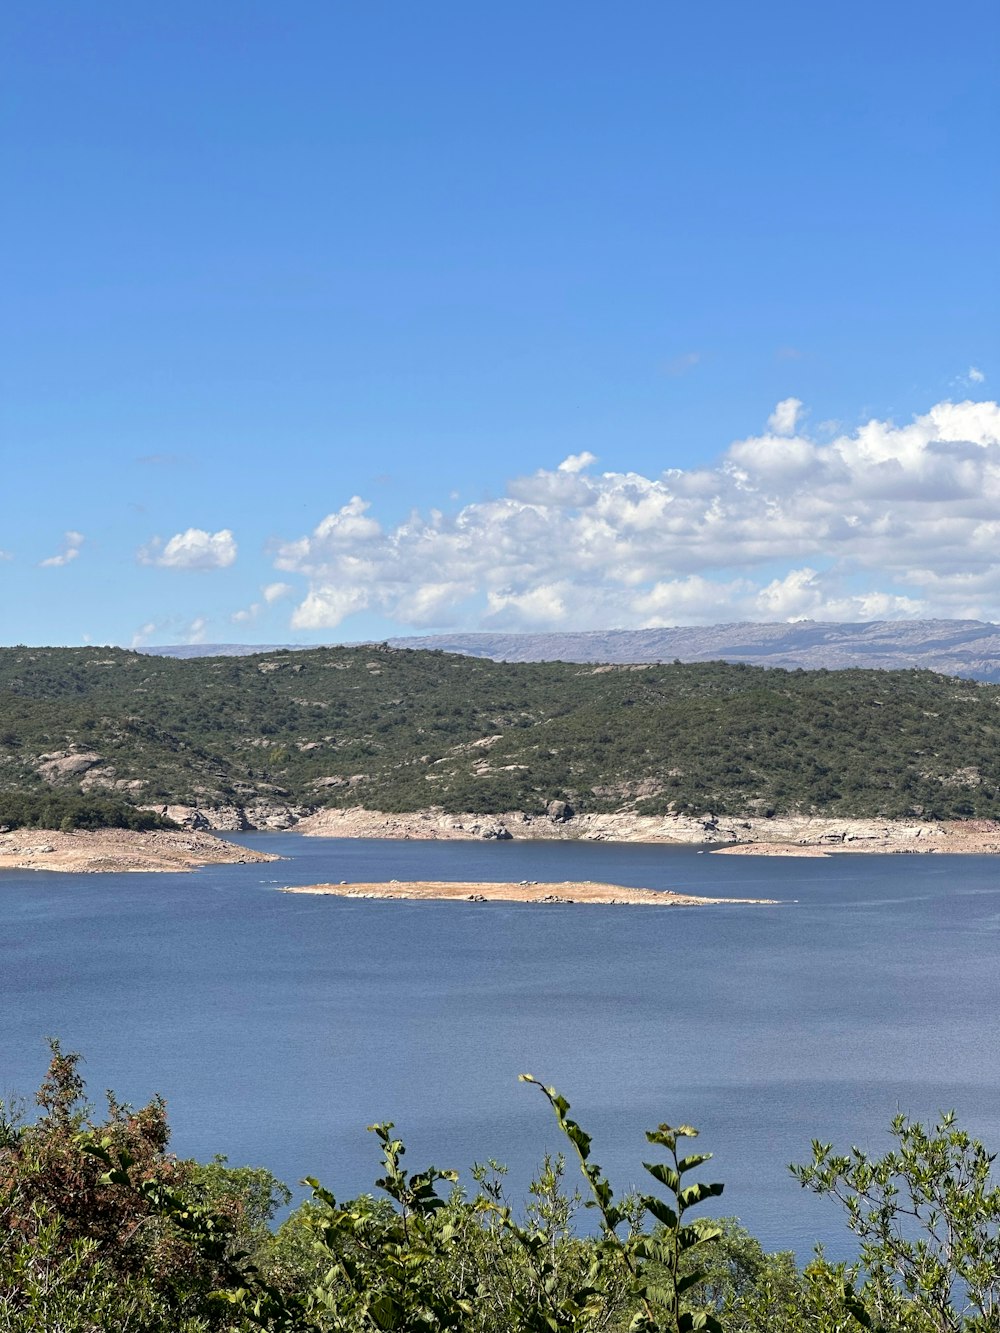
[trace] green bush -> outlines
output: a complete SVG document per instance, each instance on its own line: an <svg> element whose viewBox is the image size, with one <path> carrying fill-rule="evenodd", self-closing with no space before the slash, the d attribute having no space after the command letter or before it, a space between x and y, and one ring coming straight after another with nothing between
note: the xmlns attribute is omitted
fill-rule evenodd
<svg viewBox="0 0 1000 1333"><path fill-rule="evenodd" d="M525 1205L515 1211L504 1196L503 1170L495 1163L473 1168L474 1193L459 1188L455 1171L405 1169L405 1148L389 1123L371 1126L382 1151L381 1199L366 1195L342 1203L314 1180L311 1195L274 1233L270 1224L290 1195L266 1170L180 1160L169 1154L164 1104L157 1099L137 1111L109 1097L106 1116L97 1121L85 1100L77 1059L53 1044L49 1073L37 1097L41 1115L32 1123L0 1103L0 1332L55 1333L208 1333L212 1330L344 1333L396 1330L501 1333L841 1333L862 1328L892 1333L996 1333L1000 1311L1000 1191L990 1184L990 1155L947 1116L931 1131L900 1117L892 1126L897 1146L881 1160L815 1143L813 1163L794 1169L803 1186L840 1201L862 1245L856 1265L831 1265L819 1254L800 1270L790 1254L769 1254L732 1219L708 1220L690 1215L723 1189L692 1180L709 1155L682 1151L694 1129L661 1125L646 1136L658 1159L644 1165L657 1190L617 1201L564 1097L539 1084L582 1171L583 1191L567 1192L563 1158L546 1159ZM582 1233L577 1223L582 1208L591 1209L597 1225Z"/></svg>

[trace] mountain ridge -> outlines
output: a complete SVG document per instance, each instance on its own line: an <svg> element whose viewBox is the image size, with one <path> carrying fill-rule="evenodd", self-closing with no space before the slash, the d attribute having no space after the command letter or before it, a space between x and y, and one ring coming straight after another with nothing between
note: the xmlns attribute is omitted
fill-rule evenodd
<svg viewBox="0 0 1000 1333"><path fill-rule="evenodd" d="M0 649L0 823L56 827L134 820L176 805L263 811L263 818L297 819L309 809L363 807L392 814L439 807L445 814L545 813L728 816L793 814L926 819L1000 819L1000 686L918 670L791 671L724 662L595 665L567 662L506 663L459 655L369 645L185 661L108 648Z"/></svg>
<svg viewBox="0 0 1000 1333"><path fill-rule="evenodd" d="M869 668L896 669L917 668L989 682L1000 682L1000 625L976 620L927 619L918 621L822 622L737 622L708 626L682 626L634 630L511 633L492 631L393 637L385 641L394 648L440 651L511 663L551 661L628 664L673 661L691 663L718 660L794 670ZM140 650L150 655L186 658L213 656L245 656L263 652L303 650L316 645L279 645L199 644L149 647Z"/></svg>

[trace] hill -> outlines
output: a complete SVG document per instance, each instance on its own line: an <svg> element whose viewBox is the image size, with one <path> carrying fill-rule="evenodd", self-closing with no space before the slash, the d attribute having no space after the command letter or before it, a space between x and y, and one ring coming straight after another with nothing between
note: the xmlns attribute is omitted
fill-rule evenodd
<svg viewBox="0 0 1000 1333"><path fill-rule="evenodd" d="M794 669L919 668L972 679L1000 682L1000 625L972 620L927 620L856 623L797 622L793 623L746 623L652 629L554 633L508 633L486 632L392 638L387 642L394 647L450 652L511 662L548 661L627 663L727 661ZM181 657L245 655L282 648L291 652L295 645L259 645L217 644L170 646L146 649L152 654Z"/></svg>
<svg viewBox="0 0 1000 1333"><path fill-rule="evenodd" d="M447 811L543 810L551 800L568 801L578 812L791 813L936 817L1000 817L1000 688L917 671L792 672L721 663L598 667L557 662L513 664L439 653L366 646L181 661L117 649L0 649L0 822L72 822L78 804L238 806L267 803L280 809L357 806L396 812L438 806Z"/></svg>

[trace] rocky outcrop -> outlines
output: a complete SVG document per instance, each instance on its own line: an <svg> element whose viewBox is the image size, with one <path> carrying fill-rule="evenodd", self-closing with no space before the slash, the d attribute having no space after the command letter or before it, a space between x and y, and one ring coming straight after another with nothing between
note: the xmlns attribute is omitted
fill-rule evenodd
<svg viewBox="0 0 1000 1333"><path fill-rule="evenodd" d="M498 838L694 844L710 850L741 851L762 854L824 854L832 852L929 852L1000 853L1000 822L981 820L955 821L905 821L789 816L733 818L708 814L698 817L680 815L642 816L627 813L573 814L557 820L546 814L511 812L491 818L472 814L447 814L436 808L401 815L356 808L319 811L302 820L298 827L303 834L316 836L406 839L455 839Z"/></svg>
<svg viewBox="0 0 1000 1333"><path fill-rule="evenodd" d="M179 804L161 805L148 805L141 807L159 813L181 827L188 829L224 832L242 832L258 830L284 830L294 827L308 811L306 807L267 801L255 801L245 805L195 806Z"/></svg>
<svg viewBox="0 0 1000 1333"><path fill-rule="evenodd" d="M67 751L57 751L40 755L35 769L44 780L53 784L57 784L79 778L103 762L102 757L95 753Z"/></svg>

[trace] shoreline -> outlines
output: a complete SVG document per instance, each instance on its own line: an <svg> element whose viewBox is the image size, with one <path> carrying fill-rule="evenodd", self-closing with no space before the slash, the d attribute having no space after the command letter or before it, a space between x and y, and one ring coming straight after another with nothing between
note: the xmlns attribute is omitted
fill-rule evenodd
<svg viewBox="0 0 1000 1333"><path fill-rule="evenodd" d="M713 898L673 892L585 881L546 882L400 881L393 880L385 882L348 882L282 887L279 892L339 897L358 900L419 901L504 902L587 905L696 906L715 904L776 905L778 900L747 898Z"/></svg>
<svg viewBox="0 0 1000 1333"><path fill-rule="evenodd" d="M138 873L183 872L214 864L265 863L284 859L276 855L239 846L207 832L184 829L139 831L119 829L60 831L32 829L19 829L0 834L0 870L32 870L71 873Z"/></svg>
<svg viewBox="0 0 1000 1333"><path fill-rule="evenodd" d="M644 816L631 813L573 814L560 803L551 803L550 813L536 814L515 811L497 815L449 814L438 808L393 814L359 807L312 812L267 806L266 817L255 823L247 816L259 813L251 808L169 807L178 829L142 831L111 829L67 832L29 828L0 833L0 869L65 871L71 873L176 872L213 864L265 863L283 858L228 842L221 834L231 831L294 832L303 836L351 839L493 841L565 841L656 844L694 847L714 855L824 858L836 854L917 854L1000 855L1000 820L928 821L781 815L770 817Z"/></svg>
<svg viewBox="0 0 1000 1333"><path fill-rule="evenodd" d="M699 847L713 854L816 857L839 853L888 854L1000 854L1000 820L936 821L786 815L734 817L706 815L698 818L681 815L646 816L623 812L604 814L566 814L564 808L553 814L530 814L515 811L497 815L447 814L437 808L399 814L354 808L322 810L299 821L294 830L306 836L416 840L551 840L626 843L638 842Z"/></svg>

